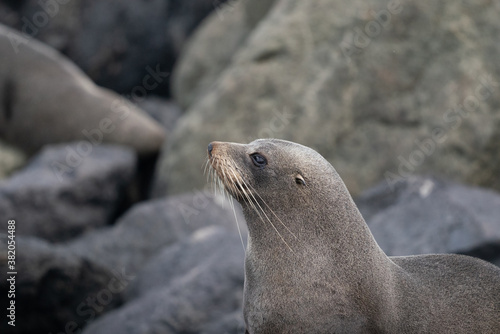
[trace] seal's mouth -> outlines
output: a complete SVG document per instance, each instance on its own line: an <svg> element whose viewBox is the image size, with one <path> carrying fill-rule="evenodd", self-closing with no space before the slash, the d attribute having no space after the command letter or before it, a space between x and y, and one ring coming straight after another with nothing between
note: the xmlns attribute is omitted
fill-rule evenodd
<svg viewBox="0 0 500 334"><path fill-rule="evenodd" d="M208 161L208 165L210 166L209 177L216 188L223 189L238 201L245 201L248 197L250 191L249 188L244 181L242 176L237 166L232 159L225 157L221 157L214 154L209 154Z"/></svg>

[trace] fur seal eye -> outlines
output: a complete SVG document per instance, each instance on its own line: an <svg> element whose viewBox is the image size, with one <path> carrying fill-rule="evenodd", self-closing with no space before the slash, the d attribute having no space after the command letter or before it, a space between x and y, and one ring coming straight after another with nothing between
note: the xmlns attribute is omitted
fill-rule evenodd
<svg viewBox="0 0 500 334"><path fill-rule="evenodd" d="M258 153L254 153L250 155L250 156L254 165L261 168L267 165L267 160L265 157Z"/></svg>
<svg viewBox="0 0 500 334"><path fill-rule="evenodd" d="M301 176L303 175L297 174L295 177L295 182L300 185L304 185L305 187L306 183L303 177Z"/></svg>

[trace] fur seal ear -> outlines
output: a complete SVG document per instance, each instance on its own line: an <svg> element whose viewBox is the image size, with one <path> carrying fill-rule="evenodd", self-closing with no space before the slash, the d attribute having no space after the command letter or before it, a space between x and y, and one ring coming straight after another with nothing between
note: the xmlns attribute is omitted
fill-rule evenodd
<svg viewBox="0 0 500 334"><path fill-rule="evenodd" d="M301 174L297 173L295 176L295 181L297 184L305 186L306 184L305 180L304 179Z"/></svg>

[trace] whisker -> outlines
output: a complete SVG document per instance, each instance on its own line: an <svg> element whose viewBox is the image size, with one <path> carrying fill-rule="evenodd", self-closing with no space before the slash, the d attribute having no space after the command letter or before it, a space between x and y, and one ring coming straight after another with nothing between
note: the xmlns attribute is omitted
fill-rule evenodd
<svg viewBox="0 0 500 334"><path fill-rule="evenodd" d="M208 175L207 176L207 184L210 180L210 178L212 174L213 170L214 169L209 168L209 164L210 162L207 158L207 160L204 167L204 174ZM208 174L207 172L208 169Z"/></svg>
<svg viewBox="0 0 500 334"><path fill-rule="evenodd" d="M216 173L215 169L210 165L210 169L209 171L216 196L218 190L224 199L224 203L227 200L233 212L240 240L244 251L245 251L245 245L239 224L238 219L232 198L230 194L225 190L224 186L224 182L220 179ZM219 161L217 161L216 165L219 169ZM206 166L208 166L209 160L207 160ZM225 172L222 174L225 175Z"/></svg>
<svg viewBox="0 0 500 334"><path fill-rule="evenodd" d="M234 197L246 200L252 210L257 214L259 218L264 224L269 223L279 237L291 252L294 253L292 249L265 211L263 207L259 202L259 199L284 228L296 239L296 235L290 230L262 198L254 188L248 185L237 171L236 165L232 159L212 159L208 159L205 165L205 173L208 165L210 167L207 182L210 178L214 187L214 193L219 192L225 200L227 200L233 212L241 242L244 249L245 247L233 200Z"/></svg>
<svg viewBox="0 0 500 334"><path fill-rule="evenodd" d="M236 211L234 205L234 203L231 199L230 204L230 206L232 209L235 219L238 232L243 249L245 252L245 246L242 235L237 216Z"/></svg>
<svg viewBox="0 0 500 334"><path fill-rule="evenodd" d="M250 187L253 191L261 200L264 204L271 212L285 229L296 239L297 239L297 236L286 226L276 214L262 198L254 188L250 186Z"/></svg>
<svg viewBox="0 0 500 334"><path fill-rule="evenodd" d="M259 207L260 211L265 217L272 227L276 232L280 238L290 250L293 253L292 249L281 234L276 227L272 222L251 192L249 194L253 199L253 203L254 203ZM242 191L246 196L249 200L249 197L245 189L250 189L247 184L243 180L237 180L238 184L239 184ZM264 223L264 220L259 212L259 209L258 211L254 205L254 207L256 212L259 216L260 218ZM240 181L246 186L244 188L241 184ZM231 170L234 175L235 173L233 169L232 168Z"/></svg>

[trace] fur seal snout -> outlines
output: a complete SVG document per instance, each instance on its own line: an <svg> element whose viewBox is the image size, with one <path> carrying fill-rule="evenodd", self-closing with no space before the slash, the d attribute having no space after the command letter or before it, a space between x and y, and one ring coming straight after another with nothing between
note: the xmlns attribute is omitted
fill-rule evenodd
<svg viewBox="0 0 500 334"><path fill-rule="evenodd" d="M500 333L500 268L478 259L457 255L424 255L404 257L387 257L377 244L340 177L332 166L319 154L310 148L291 142L273 139L260 139L246 145L233 143L213 142L208 147L209 162L217 182L242 205L249 232L245 263L244 315L248 333L450 333Z"/></svg>

